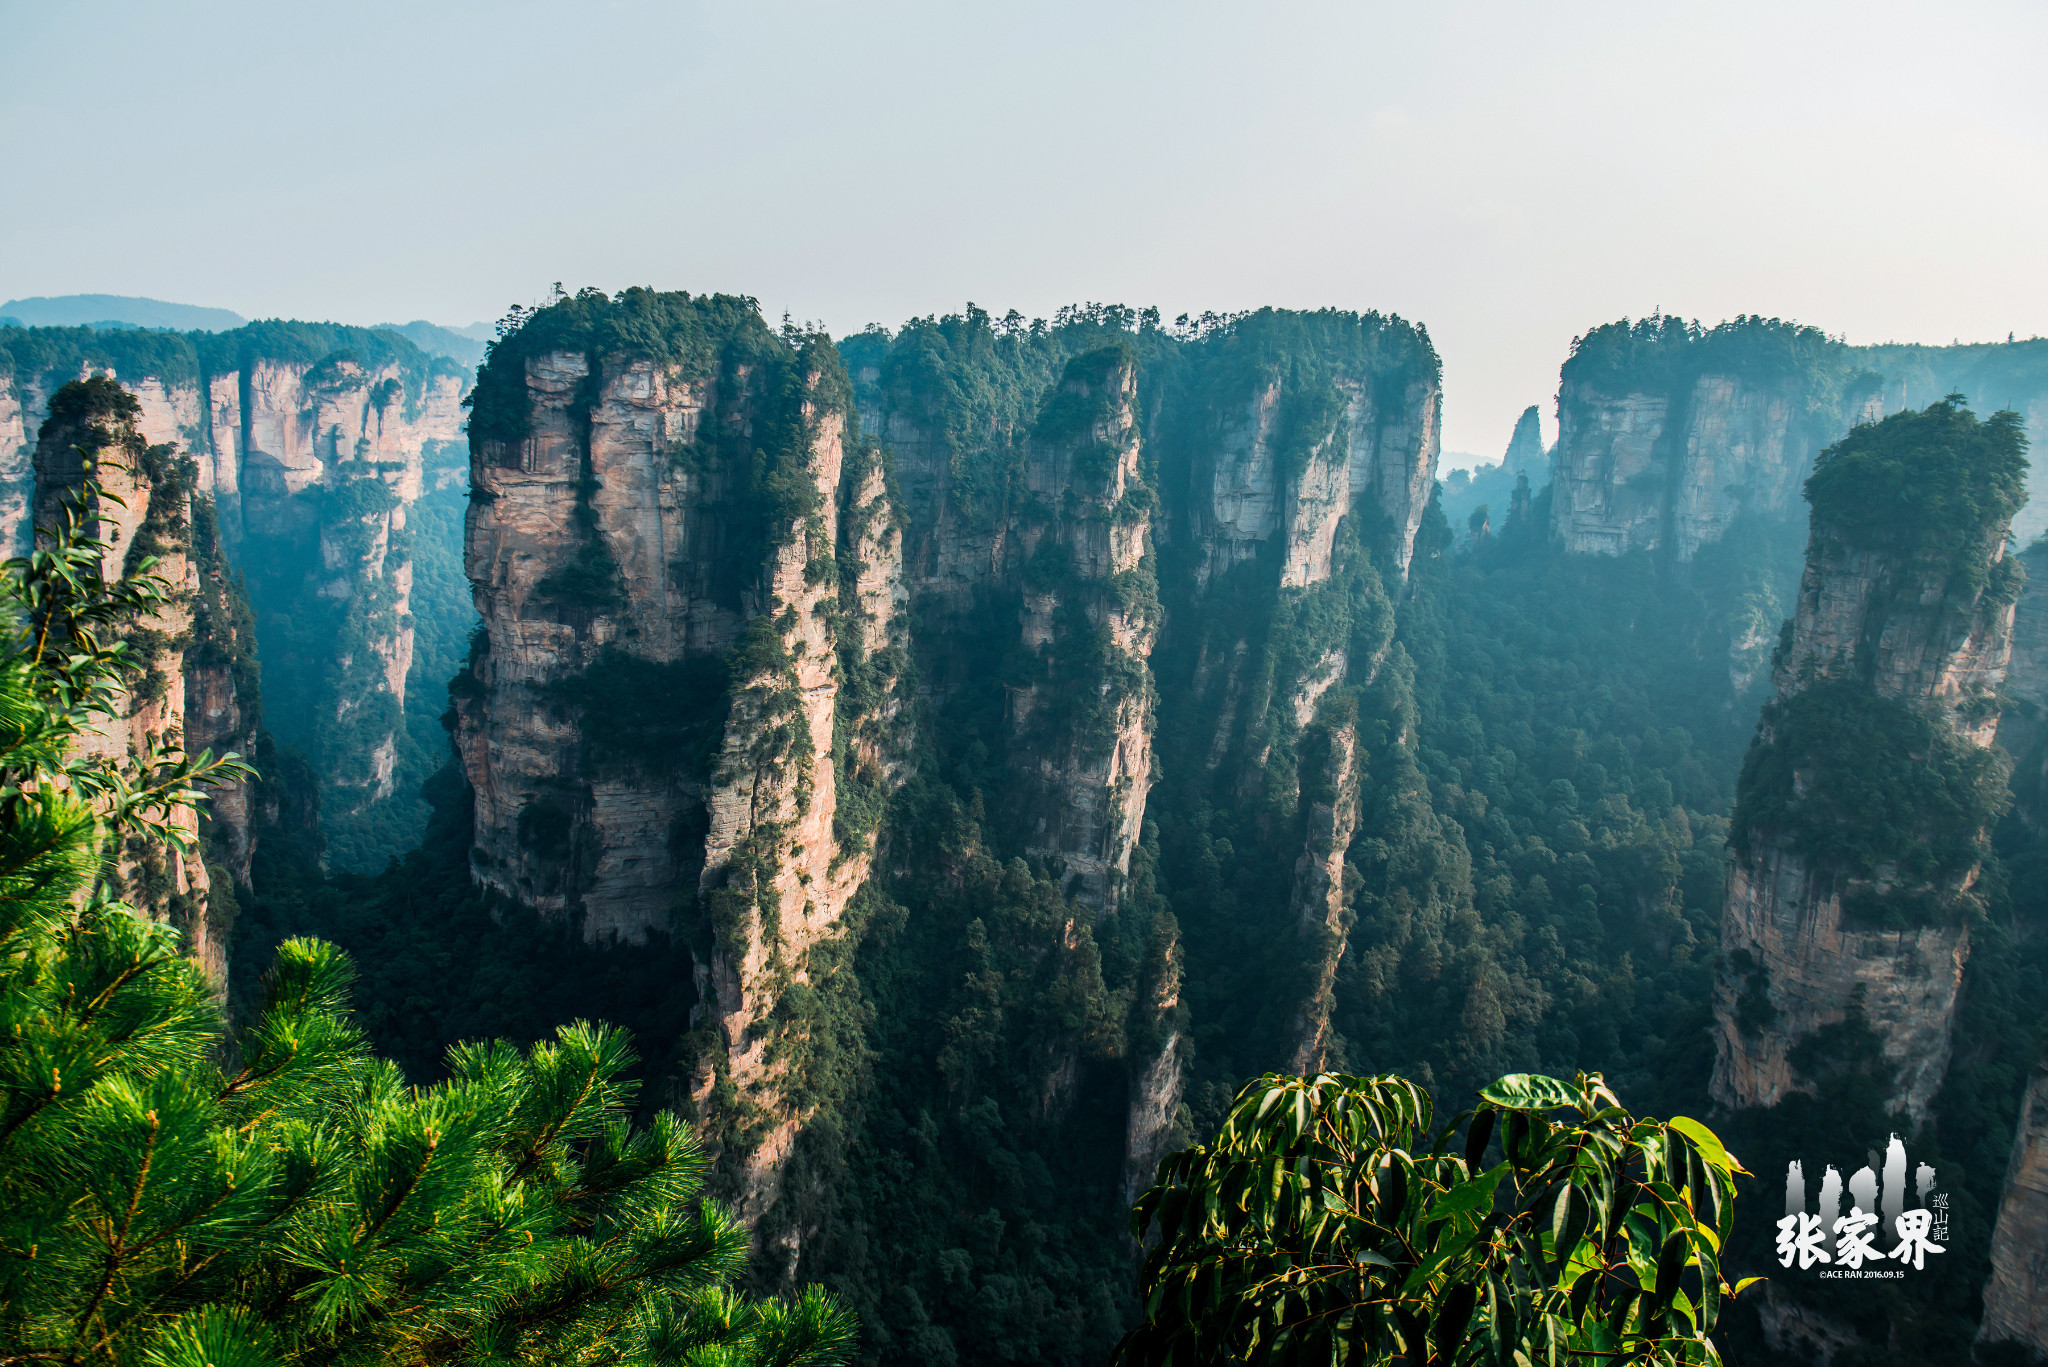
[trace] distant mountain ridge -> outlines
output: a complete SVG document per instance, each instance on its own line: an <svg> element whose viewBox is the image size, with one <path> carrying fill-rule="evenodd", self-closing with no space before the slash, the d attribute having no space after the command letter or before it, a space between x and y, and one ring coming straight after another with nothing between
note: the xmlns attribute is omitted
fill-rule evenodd
<svg viewBox="0 0 2048 1367"><path fill-rule="evenodd" d="M444 356L466 366L473 367L483 362L486 342L492 334L487 324L474 324L459 329L446 327L422 320L415 320L406 324L384 323L376 325L378 329L397 333L428 354Z"/></svg>
<svg viewBox="0 0 2048 1367"><path fill-rule="evenodd" d="M66 327L87 326L102 330L121 328L216 332L230 331L247 325L249 320L230 310L137 297L96 294L20 298L0 305L0 325L11 322L24 327ZM379 323L375 327L400 334L426 354L446 357L470 368L480 363L492 332L489 323L474 323L461 327L447 327L419 319L408 323Z"/></svg>
<svg viewBox="0 0 2048 1367"><path fill-rule="evenodd" d="M164 328L182 331L225 331L243 326L249 321L231 310L163 301L149 298L98 294L82 294L65 296L20 298L0 305L0 320L12 320L24 326L73 326L121 323L147 328Z"/></svg>

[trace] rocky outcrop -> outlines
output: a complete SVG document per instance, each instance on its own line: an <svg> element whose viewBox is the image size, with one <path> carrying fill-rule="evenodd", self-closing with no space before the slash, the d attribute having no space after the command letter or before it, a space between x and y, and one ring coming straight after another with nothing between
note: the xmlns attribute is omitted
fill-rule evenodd
<svg viewBox="0 0 2048 1367"><path fill-rule="evenodd" d="M1359 773L1336 756L1354 746L1351 603L1362 584L1392 627L1374 564L1399 581L1433 488L1439 386L1425 337L1405 323L1355 315L1264 315L1205 345L1102 315L1030 332L977 312L844 343L846 377L800 334L770 335L746 302L633 292L560 301L501 342L475 391L467 564L485 629L457 692L457 741L475 796L474 876L490 893L563 920L591 938L687 937L696 958L698 1045L691 1094L733 1164L736 1197L756 1211L772 1205L811 1090L796 1076L810 959L837 938L869 870L878 811L907 765L915 726L962 727L980 756L962 788L992 854L1023 860L1065 893L1048 945L1117 1019L1090 1037L1042 1041L1031 1090L1037 1123L1058 1126L1088 1071L1114 1058L1127 1080L1126 1180L1147 1179L1179 1122L1187 1037L1170 916L1153 900L1126 905L1153 779L1162 543L1175 541L1181 592L1239 595L1304 625L1269 631L1256 606L1202 652L1206 726L1250 737L1260 756L1217 775L1231 801L1273 760L1275 811L1312 806L1311 833L1281 814L1270 833L1301 860L1303 918L1325 928L1322 1017L1341 944ZM1146 956L1138 980L1105 989L1091 932L1126 914L1144 919L1117 932ZM1307 733L1330 737L1331 761L1299 780L1293 756ZM1204 357L1189 372L1153 363L1177 347Z"/></svg>
<svg viewBox="0 0 2048 1367"><path fill-rule="evenodd" d="M1128 1206L1154 1181L1160 1160L1173 1148L1188 1141L1183 1103L1187 1047L1185 1010L1180 1001L1183 966L1178 927L1168 912L1155 927L1153 959L1145 980L1147 990L1141 1013L1141 1047L1135 1050L1125 1128L1123 1196Z"/></svg>
<svg viewBox="0 0 2048 1367"><path fill-rule="evenodd" d="M1531 470L1542 470L1546 452L1542 443L1540 413L1537 405L1529 405L1518 420L1502 460L1503 470L1519 475Z"/></svg>
<svg viewBox="0 0 2048 1367"><path fill-rule="evenodd" d="M192 461L179 458L168 444L150 443L140 428L141 409L133 397L107 379L98 377L57 390L41 425L34 460L36 523L49 528L72 516L104 545L99 572L107 581L149 568L166 586L164 601L145 618L120 627L136 663L123 713L99 719L85 749L143 771L180 751L251 754L256 748L256 709L245 618L219 546L217 525ZM229 918L215 907L232 908L234 899L211 896L212 883L222 875L247 884L252 845L249 784L239 780L212 790L204 819L189 807L173 817L192 837L192 852L133 839L116 862L116 890L139 908L179 926L215 983L226 984Z"/></svg>
<svg viewBox="0 0 2048 1367"><path fill-rule="evenodd" d="M1730 869L1721 942L1732 963L1716 994L1718 1050L1712 1090L1719 1101L1734 1106L1771 1106L1813 1085L1791 1063L1798 1044L1855 1016L1874 1033L1894 1079L1891 1095L1895 1106L1922 1120L1949 1066L1954 1011L1969 950L1968 931L1961 925L1861 931L1843 917L1848 880L1815 871L1800 855L1767 845ZM1745 997L1760 1004L1764 1024L1745 1029Z"/></svg>
<svg viewBox="0 0 2048 1367"><path fill-rule="evenodd" d="M1321 790L1310 794L1306 843L1294 866L1292 900L1298 933L1307 946L1312 978L1294 1026L1293 1072L1306 1075L1321 1071L1325 1065L1335 984L1347 932L1346 854L1357 828L1360 757L1355 719L1348 715L1330 720L1320 733L1321 753L1314 756Z"/></svg>
<svg viewBox="0 0 2048 1367"><path fill-rule="evenodd" d="M2011 653L2006 672L1996 734L1997 743L2015 761L2012 782L2015 814L2037 833L2048 819L2048 542L2038 542L2017 556L2026 574L2026 585L2017 603L2011 635Z"/></svg>
<svg viewBox="0 0 2048 1367"><path fill-rule="evenodd" d="M1277 377L1255 390L1245 408L1223 414L1196 476L1206 486L1195 499L1196 532L1208 552L1198 571L1203 584L1256 555L1274 538L1284 536L1282 585L1299 588L1328 578L1337 524L1348 513L1370 509L1386 522L1384 540L1395 576L1405 578L1416 532L1429 502L1440 452L1439 389L1433 379L1416 378L1393 391L1398 401L1382 406L1382 392L1370 374L1336 378L1319 404L1283 404L1283 384Z"/></svg>
<svg viewBox="0 0 2048 1367"><path fill-rule="evenodd" d="M1984 1291L1980 1342L2016 1342L2038 1353L2048 1353L2048 1064L2035 1068L2022 1099L2004 1191L1997 1215L1990 1254L1991 1274Z"/></svg>
<svg viewBox="0 0 2048 1367"><path fill-rule="evenodd" d="M1782 518L1797 514L1801 487L1819 451L1854 425L1882 413L1879 377L1859 374L1845 347L1813 329L1746 317L1710 330L1662 316L1595 329L1577 342L1562 372L1557 405L1559 435L1552 462L1552 534L1573 553L1618 555L1640 550L1662 550L1681 562L1692 560L1702 545L1717 541L1740 515Z"/></svg>
<svg viewBox="0 0 2048 1367"><path fill-rule="evenodd" d="M1920 559L1907 561L1890 549L1859 547L1827 525L1815 525L1788 642L1775 663L1774 682L1782 698L1821 679L1854 676L1868 683L1878 696L1933 707L1947 723L1980 747L1990 744L1999 725L1995 698L2011 660L2015 599L1991 600L1952 565ZM2002 528L1977 571L2010 570Z"/></svg>
<svg viewBox="0 0 2048 1367"><path fill-rule="evenodd" d="M1862 428L1826 454L1812 485L1812 528L1796 611L1776 660L1777 700L1767 707L1743 774L1731 844L1736 853L1723 918L1713 1095L1729 1106L1769 1106L1814 1084L1798 1067L1801 1047L1836 1026L1874 1040L1892 1107L1922 1121L1947 1069L1956 1000L1970 947L1968 921L2003 770L1990 745L1997 725L1995 695L2006 671L2020 577L2006 556L2006 534L2025 468L2013 430L1942 404Z"/></svg>

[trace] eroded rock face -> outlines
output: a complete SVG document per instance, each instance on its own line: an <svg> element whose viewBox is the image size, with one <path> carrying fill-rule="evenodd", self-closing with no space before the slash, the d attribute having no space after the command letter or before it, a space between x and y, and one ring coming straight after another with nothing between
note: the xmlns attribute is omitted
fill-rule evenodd
<svg viewBox="0 0 2048 1367"><path fill-rule="evenodd" d="M1975 591L1957 587L1950 566L1920 562L1901 564L1897 556L1852 546L1824 528L1816 528L1803 573L1789 646L1778 660L1773 680L1784 697L1817 678L1855 672L1868 680L1879 696L1938 707L1947 721L1981 747L1991 742L1999 720L1994 699L2011 657L2014 604L1984 605ZM1988 558L1994 567L2006 557L2003 540L1992 547Z"/></svg>
<svg viewBox="0 0 2048 1367"><path fill-rule="evenodd" d="M1177 537L1198 593L1218 584L1313 618L1332 638L1269 669L1261 621L1211 650L1199 684L1223 734L1251 730L1267 754L1317 727L1357 744L1346 715L1324 719L1349 667L1344 612L1375 561L1398 583L1433 488L1439 391L1425 337L1401 323L1315 316L1345 359L1286 382L1252 378L1234 355L1215 389L1145 369L1157 334L1080 328L1053 341L962 319L848 347L853 403L833 399L839 380L815 356L798 384L791 345L710 300L637 295L606 304L669 319L678 339L646 348L504 342L477 389L467 563L486 633L458 694L458 745L475 794L475 877L495 894L575 923L591 938L674 933L692 941L703 1038L691 1094L739 1160L737 1199L756 1212L775 1204L779 1170L804 1125L787 1059L802 1019L782 1008L816 948L836 942L869 870L873 814L904 771L919 718L967 717L998 769L976 793L1001 851L1056 877L1068 898L1047 953L1079 953L1095 922L1117 911L1141 839L1153 776L1161 544ZM1129 1011L1127 1179L1147 1179L1180 1120L1186 1029L1171 931L1155 929ZM1356 820L1357 768L1332 759L1305 780L1334 789L1300 878L1333 976L1345 919L1344 855ZM1045 1046L1037 1118L1055 1125L1091 1067L1073 1039ZM517 360L516 398L501 404L497 368ZM898 696L914 656L919 694ZM1255 762L1226 781L1255 782Z"/></svg>
<svg viewBox="0 0 2048 1367"><path fill-rule="evenodd" d="M1150 582L1149 499L1133 501L1144 485L1136 415L1136 367L1132 357L1119 353L1081 357L1069 367L1052 401L1079 410L1070 430L1042 433L1029 444L1015 544L1025 567L1019 636L1040 664L1008 698L1021 763L1035 772L1035 790L1025 798L1026 853L1061 870L1066 890L1099 912L1112 906L1139 836L1152 776L1153 686L1147 664L1158 628L1157 599L1131 585Z"/></svg>
<svg viewBox="0 0 2048 1367"><path fill-rule="evenodd" d="M1806 387L1797 375L1765 383L1729 375L1701 375L1677 393L1633 391L1566 379L1558 398L1559 440L1554 453L1552 531L1571 552L1617 555L1640 549L1668 548L1681 562L1693 559L1702 545L1719 539L1743 512L1781 518L1798 512L1802 485L1818 452L1848 426L1818 427L1810 420Z"/></svg>
<svg viewBox="0 0 2048 1367"><path fill-rule="evenodd" d="M1789 1058L1800 1042L1847 1019L1852 1005L1880 1041L1884 1062L1895 1070L1893 1103L1917 1120L1924 1119L1949 1065L1954 1009L1970 947L1966 926L1877 931L1844 926L1843 880L1816 875L1798 854L1767 846L1750 859L1738 860L1731 872L1722 932L1722 950L1736 966L1717 982L1716 1011L1719 1045L1711 1089L1718 1100L1737 1106L1774 1106L1796 1091L1811 1090Z"/></svg>
<svg viewBox="0 0 2048 1367"><path fill-rule="evenodd" d="M110 381L99 379L63 390L40 429L34 462L36 524L54 528L68 512L81 517L85 530L105 543L99 573L110 581L139 570L145 557L157 558L152 571L168 584L166 600L146 617L120 628L138 662L123 713L102 718L83 743L86 753L131 761L173 750L253 753L256 747L253 678L246 667L254 645L241 637L233 587L210 503L196 488L198 471L166 444L149 442L140 425L146 410ZM115 890L138 908L181 927L192 951L217 984L226 984L229 920L215 911L210 872L198 846L202 817L186 807L173 820L196 839L194 853L132 841L118 865ZM231 878L247 883L252 845L249 783L238 781L213 789L205 814L206 848ZM86 495L87 461L101 493Z"/></svg>
<svg viewBox="0 0 2048 1367"><path fill-rule="evenodd" d="M1345 514L1371 508L1389 523L1386 541L1395 575L1405 577L1416 533L1431 497L1441 445L1439 425L1440 389L1434 382L1416 379L1400 390L1397 402L1382 411L1370 375L1336 381L1343 402L1342 419L1301 455L1301 472L1289 479L1280 445L1287 437L1279 379L1260 386L1244 409L1226 413L1212 439L1212 454L1195 476L1207 493L1195 502L1196 529L1208 552L1199 572L1204 583L1259 553L1267 541L1285 529L1283 585L1301 587L1328 578L1337 523Z"/></svg>
<svg viewBox="0 0 2048 1367"><path fill-rule="evenodd" d="M1996 733L1997 742L2014 760L2013 788L2016 814L2037 829L2048 813L2048 743L2048 664L2048 543L2038 543L2019 555L2028 580L2016 605L2011 635L2011 646Z"/></svg>
<svg viewBox="0 0 2048 1367"><path fill-rule="evenodd" d="M494 894L579 925L585 938L639 941L655 933L689 938L698 961L695 1018L716 1040L699 1055L692 1099L736 1159L740 1204L756 1213L773 1199L776 1175L804 1118L788 1095L786 1033L806 1027L772 1018L779 1000L807 980L811 948L841 933L840 919L869 874L873 837L841 804L848 785L885 792L901 766L893 659L903 644L901 538L873 444L848 448L844 383L828 350L789 353L750 314L709 341L728 359L710 373L631 352L556 350L525 354L507 438L474 438L466 562L485 629L480 651L457 688L457 745L475 796L474 876ZM860 671L870 707L843 703L846 670Z"/></svg>
<svg viewBox="0 0 2048 1367"><path fill-rule="evenodd" d="M1991 1275L1984 1289L1980 1342L2016 1342L2039 1352L2048 1352L2048 1065L2037 1067L2029 1081L2016 1124L2014 1143L1992 1241Z"/></svg>

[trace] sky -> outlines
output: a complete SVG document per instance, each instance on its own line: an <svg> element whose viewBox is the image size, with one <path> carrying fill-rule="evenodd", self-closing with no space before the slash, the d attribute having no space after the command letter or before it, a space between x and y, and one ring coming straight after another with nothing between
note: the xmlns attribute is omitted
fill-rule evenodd
<svg viewBox="0 0 2048 1367"><path fill-rule="evenodd" d="M98 4L0 0L0 138L12 164L0 187L0 298L89 292L142 295L266 316L466 324L542 298L552 283L735 292L838 333L976 304L1037 316L1083 300L1159 306L1165 316L1271 306L1379 309L1425 324L1445 364L1444 449L1497 460L1523 407L1539 403L1550 441L1558 367L1578 333L1658 309L1714 322L1746 312L1793 318L1856 342L1983 340L2048 333L2048 4L1932 3L1277 3L694 3Z"/></svg>

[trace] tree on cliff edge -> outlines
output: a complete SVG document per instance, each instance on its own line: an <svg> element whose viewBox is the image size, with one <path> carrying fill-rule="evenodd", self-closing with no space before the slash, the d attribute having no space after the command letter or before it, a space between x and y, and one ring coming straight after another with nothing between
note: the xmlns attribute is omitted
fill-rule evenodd
<svg viewBox="0 0 2048 1367"><path fill-rule="evenodd" d="M123 707L128 654L114 632L167 591L147 562L116 583L100 579L103 547L74 515L5 568L0 590L13 604L0 664L0 1363L136 1364L140 1367L266 1367L270 1364L671 1363L835 1367L853 1346L852 1317L815 1290L793 1301L747 1302L727 1285L747 1256L747 1228L699 1194L705 1164L695 1139L670 1116L637 1131L628 1123L632 1053L620 1031L577 1023L525 1053L498 1042L451 1050L447 1083L418 1089L369 1052L345 1013L351 968L333 947L301 939L282 945L255 1023L229 1043L203 970L180 955L176 932L110 899L94 875L107 837L182 840L172 818L229 762L162 752L124 770L76 755L93 717Z"/></svg>

